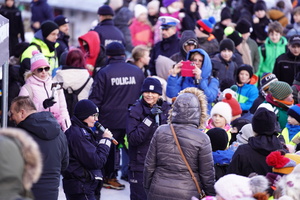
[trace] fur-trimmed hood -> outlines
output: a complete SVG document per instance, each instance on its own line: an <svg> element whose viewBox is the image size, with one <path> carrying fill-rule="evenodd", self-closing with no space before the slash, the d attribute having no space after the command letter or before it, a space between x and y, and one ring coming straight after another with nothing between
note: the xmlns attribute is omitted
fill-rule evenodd
<svg viewBox="0 0 300 200"><path fill-rule="evenodd" d="M7 200L20 198L22 193L24 194L31 189L33 183L37 182L40 176L42 169L42 163L41 154L38 146L36 142L24 131L20 129L12 128L0 129L0 195L0 199L4 199Z"/></svg>
<svg viewBox="0 0 300 200"><path fill-rule="evenodd" d="M181 91L175 101L169 113L169 123L188 124L192 124L197 126L198 128L203 129L205 126L205 122L207 118L207 102L206 97L202 91L194 87L190 87Z"/></svg>

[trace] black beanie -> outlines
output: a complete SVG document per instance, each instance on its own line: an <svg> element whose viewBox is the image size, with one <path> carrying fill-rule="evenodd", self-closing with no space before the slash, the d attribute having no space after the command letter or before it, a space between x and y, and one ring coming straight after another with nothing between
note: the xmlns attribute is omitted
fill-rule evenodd
<svg viewBox="0 0 300 200"><path fill-rule="evenodd" d="M234 43L236 48L239 44L241 44L243 40L243 39L239 32L238 32L231 27L227 27L226 29L225 27L224 33L227 37L228 38L232 40Z"/></svg>
<svg viewBox="0 0 300 200"><path fill-rule="evenodd" d="M252 125L253 131L259 135L272 135L276 132L275 129L277 121L277 119L275 113L265 108L261 107L257 109L252 119Z"/></svg>
<svg viewBox="0 0 300 200"><path fill-rule="evenodd" d="M113 42L109 44L106 47L106 55L111 56L116 56L125 55L125 49L124 45L118 42Z"/></svg>
<svg viewBox="0 0 300 200"><path fill-rule="evenodd" d="M57 29L59 29L58 25L54 22L50 20L46 20L48 21L43 22L41 26L41 27L42 34L43 36L45 40L47 36L53 31Z"/></svg>
<svg viewBox="0 0 300 200"><path fill-rule="evenodd" d="M74 114L78 119L82 121L86 119L94 114L99 112L99 110L97 106L90 100L86 99L82 99L84 100L81 100L75 105Z"/></svg>
<svg viewBox="0 0 300 200"><path fill-rule="evenodd" d="M247 119L243 118L240 118L242 117L238 118L234 120L231 122L231 127L233 127L231 128L236 127L237 131L240 132L241 128L245 125L250 123L252 122Z"/></svg>
<svg viewBox="0 0 300 200"><path fill-rule="evenodd" d="M231 39L227 38L225 39L223 39L220 43L219 50L220 52L227 49L227 50L231 50L233 53L235 50L235 45L233 41Z"/></svg>
<svg viewBox="0 0 300 200"><path fill-rule="evenodd" d="M238 21L236 26L235 28L238 32L242 34L246 33L250 33L251 31L251 23L247 20L243 18L242 19Z"/></svg>
<svg viewBox="0 0 300 200"><path fill-rule="evenodd" d="M254 12L262 10L266 11L267 9L266 3L264 1L261 0L257 1L254 5L253 10L254 8Z"/></svg>
<svg viewBox="0 0 300 200"><path fill-rule="evenodd" d="M224 7L221 12L221 21L228 19L231 19L231 11L229 7Z"/></svg>
<svg viewBox="0 0 300 200"><path fill-rule="evenodd" d="M114 16L114 12L111 7L107 5L102 5L104 6L99 7L98 12L97 11L98 15L109 15Z"/></svg>
<svg viewBox="0 0 300 200"><path fill-rule="evenodd" d="M145 92L152 92L156 93L160 95L162 95L162 86L159 80L155 78L149 77L145 79L143 83L141 91L142 93Z"/></svg>
<svg viewBox="0 0 300 200"><path fill-rule="evenodd" d="M212 147L212 151L214 151L214 152L218 150L225 150L227 148L228 142L228 137L227 133L224 129L220 128L213 128L207 131L207 135L209 136L211 143Z"/></svg>
<svg viewBox="0 0 300 200"><path fill-rule="evenodd" d="M236 75L237 79L236 77L237 82L239 82L239 74L242 70L246 70L249 74L250 78L249 76L250 79L253 75L253 67L251 65L243 64L237 69Z"/></svg>

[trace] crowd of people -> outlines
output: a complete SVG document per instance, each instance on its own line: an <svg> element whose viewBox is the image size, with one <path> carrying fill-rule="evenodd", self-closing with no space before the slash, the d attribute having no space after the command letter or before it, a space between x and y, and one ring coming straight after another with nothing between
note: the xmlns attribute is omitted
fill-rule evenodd
<svg viewBox="0 0 300 200"><path fill-rule="evenodd" d="M99 23L78 38L78 44L70 44L69 22L65 15L54 16L53 11L46 0L32 0L31 5L31 26L34 36L31 41L25 41L21 12L16 6L14 0L5 0L0 13L10 20L9 55L9 127L0 131L1 154L0 159L0 199L20 199L57 200L60 175L66 200L100 200L102 187L117 191L125 189L125 185L120 183L117 176L130 184L130 200L185 199L227 200L246 199L257 199L300 200L300 183L297 179L300 175L300 48L300 6L297 1L283 0L270 1L264 0L162 0L134 1L110 0L97 11ZM13 153L15 160L6 155Z"/></svg>

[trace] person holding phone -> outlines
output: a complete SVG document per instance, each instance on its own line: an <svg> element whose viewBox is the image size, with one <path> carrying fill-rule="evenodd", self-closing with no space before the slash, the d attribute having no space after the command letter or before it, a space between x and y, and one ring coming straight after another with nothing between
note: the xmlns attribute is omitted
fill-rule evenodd
<svg viewBox="0 0 300 200"><path fill-rule="evenodd" d="M53 83L52 78L49 73L50 69L50 65L46 60L43 54L38 51L33 51L31 61L31 67L30 71L25 74L25 78L26 82L24 86L20 90L19 96L29 96L34 103L38 111L47 111L51 112L61 126L62 130L64 131L71 125L70 120L66 104L64 93L62 89L58 89L57 83Z"/></svg>
<svg viewBox="0 0 300 200"><path fill-rule="evenodd" d="M180 91L188 87L195 87L203 91L207 98L208 104L208 113L211 108L211 103L213 103L217 97L218 94L219 80L211 76L212 66L210 58L204 50L199 48L200 49L194 49L188 52L187 57L188 62L180 61L179 63L175 64L167 81L167 89L166 93L169 98L176 97ZM188 73L188 69L190 70Z"/></svg>

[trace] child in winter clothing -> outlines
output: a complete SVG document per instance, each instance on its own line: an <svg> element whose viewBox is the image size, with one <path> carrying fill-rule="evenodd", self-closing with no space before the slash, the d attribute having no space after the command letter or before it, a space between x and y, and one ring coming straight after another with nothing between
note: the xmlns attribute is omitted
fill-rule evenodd
<svg viewBox="0 0 300 200"><path fill-rule="evenodd" d="M200 19L201 18L198 11L198 7L196 1L197 0L185 0L184 3L184 16L181 22L181 27L182 25L181 32L182 32L186 30L190 30L194 31L196 25L196 21Z"/></svg>
<svg viewBox="0 0 300 200"><path fill-rule="evenodd" d="M279 122L281 131L286 125L288 116L287 111L293 104L294 102L292 94L292 90L289 84L285 82L281 81L275 81L270 84L269 89L270 93L266 96L266 102L270 104L273 108L277 116L277 121Z"/></svg>
<svg viewBox="0 0 300 200"><path fill-rule="evenodd" d="M137 4L134 9L135 18L129 28L131 33L132 40L133 46L142 45L140 44L146 45L150 47L153 45L153 35L151 23L148 20L147 16L148 12L146 7L142 5L138 4Z"/></svg>
<svg viewBox="0 0 300 200"><path fill-rule="evenodd" d="M218 53L210 60L212 60L213 70L213 74L218 77L220 82L221 82L226 79L228 79L235 80L236 74L238 68L238 64L234 61L235 56L233 53L235 50L235 46L232 40L228 38L225 39L224 39L220 42L219 49L220 53Z"/></svg>
<svg viewBox="0 0 300 200"><path fill-rule="evenodd" d="M267 8L265 2L262 0L260 0L256 2L253 8L254 10L253 27L253 31L251 35L251 38L255 40L259 46L260 45L263 44L268 36L267 31L266 32L267 27L270 22L270 20L267 16L266 14Z"/></svg>
<svg viewBox="0 0 300 200"><path fill-rule="evenodd" d="M299 142L300 144L300 103L289 108L287 112L288 115L286 127L283 129L282 134L284 136L285 142L286 144L290 144L294 146L296 146Z"/></svg>
<svg viewBox="0 0 300 200"><path fill-rule="evenodd" d="M158 19L159 15L159 10L160 2L157 0L153 0L151 1L147 4L148 14L148 19L150 22L152 26L156 26L155 25Z"/></svg>
<svg viewBox="0 0 300 200"><path fill-rule="evenodd" d="M215 172L215 176L216 180L217 180L226 174L227 168L228 167L234 153L235 152L230 149L226 150L228 142L228 138L227 134L225 130L221 128L212 128L214 129L210 129L207 133L210 139L212 147L214 164Z"/></svg>
<svg viewBox="0 0 300 200"><path fill-rule="evenodd" d="M296 7L296 9L295 7L292 13L294 21L293 28L288 31L286 35L287 39L288 38L294 35L299 35L300 33L300 7Z"/></svg>
<svg viewBox="0 0 300 200"><path fill-rule="evenodd" d="M231 139L231 135L230 133L231 127L230 125L232 117L232 110L229 104L224 102L218 102L212 107L210 115L210 119L208 119L205 132L213 128L220 128L224 129L227 133L228 137L228 141L232 140Z"/></svg>
<svg viewBox="0 0 300 200"><path fill-rule="evenodd" d="M243 65L237 69L237 84L238 88L237 92L238 96L238 99L237 99L244 113L247 113L252 106L252 105L254 101L258 96L258 90L256 86L251 82L251 79L253 75L253 70L252 66L248 65Z"/></svg>
<svg viewBox="0 0 300 200"><path fill-rule="evenodd" d="M268 36L264 44L259 47L260 62L257 73L256 74L260 79L264 73L268 73L273 72L275 62L277 57L286 52L286 48L287 42L286 38L282 36L283 32L283 28L279 22L273 22L269 24L268 29Z"/></svg>
<svg viewBox="0 0 300 200"><path fill-rule="evenodd" d="M240 130L236 136L236 141L235 141L231 144L229 148L233 150L233 151L237 151L236 150L239 146L243 144L247 144L249 138L254 136L254 133L252 128L252 124L249 122L243 126Z"/></svg>

